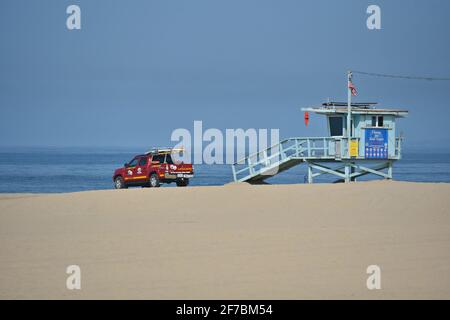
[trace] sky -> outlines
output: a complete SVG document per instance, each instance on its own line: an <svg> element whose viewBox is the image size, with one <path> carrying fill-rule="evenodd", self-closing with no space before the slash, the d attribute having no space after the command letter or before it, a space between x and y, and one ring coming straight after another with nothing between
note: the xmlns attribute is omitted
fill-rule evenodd
<svg viewBox="0 0 450 320"><path fill-rule="evenodd" d="M107 147L170 145L171 132L179 127L193 130L193 120L202 120L204 129L255 128L280 129L280 137L326 135L325 120L319 116L311 116L310 125L305 127L301 108L319 104L327 99L345 101L347 92L346 73L348 69L380 73L421 76L450 77L450 0L341 0L188 0L107 0L87 1L43 0L39 1L1 0L0 5L0 147L24 146ZM354 81L359 93L355 101L378 101L381 106L410 110L409 117L399 122L407 148L419 150L433 149L450 151L450 81L434 82L371 77L355 74ZM381 9L381 30L369 30L366 25L367 7L376 3ZM81 30L68 30L66 8L73 3L81 8Z"/></svg>

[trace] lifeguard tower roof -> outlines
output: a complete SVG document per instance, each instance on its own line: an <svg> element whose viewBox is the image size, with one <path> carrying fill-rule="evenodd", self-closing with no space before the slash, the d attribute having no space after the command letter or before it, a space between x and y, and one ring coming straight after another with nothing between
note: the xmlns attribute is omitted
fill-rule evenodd
<svg viewBox="0 0 450 320"><path fill-rule="evenodd" d="M362 114L391 115L397 117L404 117L408 115L408 110L396 109L376 108L377 102L362 102L360 103L351 103L351 114ZM325 102L320 106L316 107L312 107L302 108L302 111L313 112L319 114L329 115L332 114L347 114L348 106L346 102Z"/></svg>

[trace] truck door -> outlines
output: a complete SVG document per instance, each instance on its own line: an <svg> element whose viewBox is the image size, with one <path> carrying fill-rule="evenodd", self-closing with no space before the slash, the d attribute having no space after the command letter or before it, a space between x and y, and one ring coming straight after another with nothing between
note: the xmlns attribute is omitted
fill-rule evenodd
<svg viewBox="0 0 450 320"><path fill-rule="evenodd" d="M138 159L138 163L136 167L136 178L135 176L136 182L145 182L148 178L148 158L147 156L143 156Z"/></svg>
<svg viewBox="0 0 450 320"><path fill-rule="evenodd" d="M138 157L136 157L131 161L129 162L125 169L126 169L124 180L129 183L133 183L136 179L135 179L137 171Z"/></svg>

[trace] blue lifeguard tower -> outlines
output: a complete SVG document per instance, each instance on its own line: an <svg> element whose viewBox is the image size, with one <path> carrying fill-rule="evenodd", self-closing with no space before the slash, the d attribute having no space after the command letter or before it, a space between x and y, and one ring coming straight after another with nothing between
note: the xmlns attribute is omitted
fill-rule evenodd
<svg viewBox="0 0 450 320"><path fill-rule="evenodd" d="M327 102L315 107L302 108L304 112L322 115L326 118L328 135L323 137L296 137L286 139L267 149L248 156L232 165L233 177L235 182L263 183L268 178L302 163L306 164L308 169L307 182L313 183L315 177L325 174L330 174L336 176L338 181L347 182L354 181L359 177L371 174L387 179L393 179L393 163L401 158L401 145L402 137L397 135L397 119L408 116L407 110L381 108L377 107L377 103L351 103L352 90L351 71L348 76L349 85L348 102Z"/></svg>

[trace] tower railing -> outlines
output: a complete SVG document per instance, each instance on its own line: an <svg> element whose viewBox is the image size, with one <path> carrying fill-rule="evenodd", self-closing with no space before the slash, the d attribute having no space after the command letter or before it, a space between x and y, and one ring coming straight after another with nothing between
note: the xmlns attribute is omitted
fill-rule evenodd
<svg viewBox="0 0 450 320"><path fill-rule="evenodd" d="M398 136L400 137L396 137L395 142L395 156L397 159L401 159L402 144L403 138L404 137Z"/></svg>

